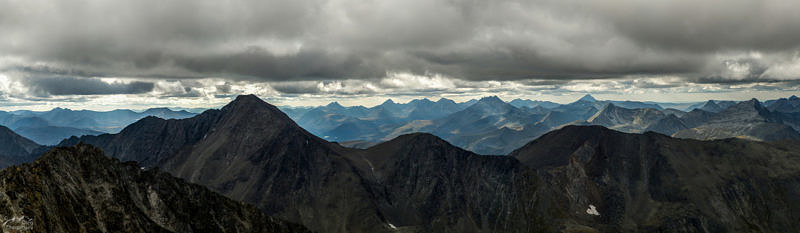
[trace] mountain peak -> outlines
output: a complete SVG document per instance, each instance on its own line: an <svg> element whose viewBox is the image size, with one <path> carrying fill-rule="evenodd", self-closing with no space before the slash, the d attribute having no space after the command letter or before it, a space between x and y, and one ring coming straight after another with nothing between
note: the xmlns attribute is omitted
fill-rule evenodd
<svg viewBox="0 0 800 233"><path fill-rule="evenodd" d="M392 105L396 104L392 99L388 99L381 104L382 105Z"/></svg>
<svg viewBox="0 0 800 233"><path fill-rule="evenodd" d="M265 112L269 112L276 113L276 115L286 115L276 107L264 101L260 98L254 95L240 95L234 100L225 106L220 110L223 112L234 113L239 113L244 116L254 116L254 114L264 114Z"/></svg>
<svg viewBox="0 0 800 233"><path fill-rule="evenodd" d="M793 95L787 99L790 100L796 100L800 99L800 97L799 99L796 95Z"/></svg>
<svg viewBox="0 0 800 233"><path fill-rule="evenodd" d="M333 108L344 108L343 106L336 101L334 101L326 105L326 107Z"/></svg>
<svg viewBox="0 0 800 233"><path fill-rule="evenodd" d="M258 105L267 104L264 101L255 95L251 94L247 95L240 95L235 98L235 99L225 106L224 105L223 109L230 107L228 106L237 106L241 105L245 106L250 105Z"/></svg>
<svg viewBox="0 0 800 233"><path fill-rule="evenodd" d="M450 103L455 104L455 101L452 100L447 98L441 97L443 98L441 98L437 101L435 102L438 103Z"/></svg>
<svg viewBox="0 0 800 233"><path fill-rule="evenodd" d="M596 99L589 94L586 94L586 95L577 100L578 101L595 102L597 102L597 99Z"/></svg>
<svg viewBox="0 0 800 233"><path fill-rule="evenodd" d="M479 102L492 103L506 103L502 100L497 96L488 96L480 99Z"/></svg>
<svg viewBox="0 0 800 233"><path fill-rule="evenodd" d="M430 104L435 103L427 98L422 98L424 99L415 99L409 102L411 104Z"/></svg>

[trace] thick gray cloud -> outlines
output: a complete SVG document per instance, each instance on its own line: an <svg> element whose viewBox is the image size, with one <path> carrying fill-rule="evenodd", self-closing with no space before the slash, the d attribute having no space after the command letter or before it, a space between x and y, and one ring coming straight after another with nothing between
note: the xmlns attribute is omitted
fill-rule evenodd
<svg viewBox="0 0 800 233"><path fill-rule="evenodd" d="M128 83L116 82L108 83L97 79L87 78L65 77L27 77L23 81L30 89L32 93L37 96L44 97L52 95L94 95L117 94L137 94L149 92L153 90L155 84L148 82L143 82L137 81Z"/></svg>
<svg viewBox="0 0 800 233"><path fill-rule="evenodd" d="M618 78L627 75L678 75L692 82L757 82L800 78L800 15L793 12L800 8L800 2L791 0L711 0L703 1L675 0L615 0L599 1L553 0L515 1L427 0L388 1L333 0L290 1L284 0L247 0L219 1L213 0L135 1L68 0L58 1L34 0L0 0L0 53L12 58L0 66L25 72L87 77L128 77L182 79L221 77L232 80L287 81L305 80L381 79L389 72L433 73L466 80L507 80L544 79L561 80ZM285 93L305 93L315 89L295 86L275 87ZM89 91L68 91L78 93L96 93ZM48 93L63 93L47 89Z"/></svg>

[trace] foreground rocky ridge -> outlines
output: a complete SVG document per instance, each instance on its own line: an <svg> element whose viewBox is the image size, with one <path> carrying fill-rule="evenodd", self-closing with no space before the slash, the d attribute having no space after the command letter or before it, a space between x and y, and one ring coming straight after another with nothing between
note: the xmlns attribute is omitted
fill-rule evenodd
<svg viewBox="0 0 800 233"><path fill-rule="evenodd" d="M313 230L321 232L552 232L556 231L611 232L706 232L734 231L787 232L800 230L796 222L800 207L794 198L800 191L800 147L791 143L782 144L735 140L700 141L674 138L655 133L625 134L598 126L568 126L547 134L506 156L483 156L458 148L430 134L405 135L364 150L345 148L316 137L301 128L276 108L253 96L241 96L220 110L209 110L195 117L181 120L143 119L115 135L87 136L66 141L61 144L90 143L105 149L109 155L126 160L136 160L147 166L158 166L179 177L206 186L231 198L256 205L268 214L303 224Z"/></svg>
<svg viewBox="0 0 800 233"><path fill-rule="evenodd" d="M257 209L228 199L212 192L201 186L187 183L157 170L144 170L134 162L123 163L105 156L101 150L92 146L83 144L70 147L55 148L32 163L15 166L0 171L0 215L3 219L3 232L308 232L304 227L269 217Z"/></svg>

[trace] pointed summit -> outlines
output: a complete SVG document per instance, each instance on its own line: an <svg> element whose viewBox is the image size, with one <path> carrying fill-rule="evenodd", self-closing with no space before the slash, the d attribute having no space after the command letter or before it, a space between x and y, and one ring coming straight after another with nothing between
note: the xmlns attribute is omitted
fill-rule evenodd
<svg viewBox="0 0 800 233"><path fill-rule="evenodd" d="M437 103L441 103L456 104L456 102L450 99L448 99L443 97L441 98L437 101L435 102Z"/></svg>
<svg viewBox="0 0 800 233"><path fill-rule="evenodd" d="M330 103L325 107L332 108L344 108L343 106L336 101Z"/></svg>
<svg viewBox="0 0 800 233"><path fill-rule="evenodd" d="M799 99L796 95L793 95L787 99L793 101L800 99L800 97Z"/></svg>
<svg viewBox="0 0 800 233"><path fill-rule="evenodd" d="M496 104L502 104L506 103L497 96L487 96L489 97L484 97L479 100L479 102L489 103Z"/></svg>
<svg viewBox="0 0 800 233"><path fill-rule="evenodd" d="M226 105L220 110L225 111L234 111L243 110L256 107L267 107L271 106L276 109L277 108L265 102L257 96L251 94L249 95L239 95L232 101Z"/></svg>
<svg viewBox="0 0 800 233"><path fill-rule="evenodd" d="M586 95L577 100L578 101L595 102L597 102L597 99L596 99L589 94L586 94Z"/></svg>
<svg viewBox="0 0 800 233"><path fill-rule="evenodd" d="M381 104L382 105L394 105L396 104L392 99L388 99Z"/></svg>
<svg viewBox="0 0 800 233"><path fill-rule="evenodd" d="M712 100L708 100L704 105L699 108L702 110L703 110L711 112L718 112L723 110L716 102Z"/></svg>

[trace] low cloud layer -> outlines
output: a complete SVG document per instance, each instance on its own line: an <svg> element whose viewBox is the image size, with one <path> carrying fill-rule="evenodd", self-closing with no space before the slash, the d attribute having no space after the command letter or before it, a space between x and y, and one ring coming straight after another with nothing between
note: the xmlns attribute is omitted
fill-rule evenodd
<svg viewBox="0 0 800 233"><path fill-rule="evenodd" d="M458 92L464 85L491 86L493 82L512 82L541 89L549 82L564 91L582 80L639 80L633 86L652 88L687 88L714 83L723 89L736 85L781 85L783 89L792 90L794 81L800 79L800 13L800 2L788 0L713 0L703 1L675 0L614 0L598 1L552 0L517 1L423 0L392 1L326 0L297 1L267 0L215 1L211 0L139 1L66 0L62 1L29 0L0 0L0 73L12 79L30 79L18 82L32 96L127 94L149 94L165 97L198 97L210 95L209 90L224 96L238 91L230 83L251 83L251 88L270 86L264 92L298 96L325 93L364 95L393 91L400 95L409 92ZM181 82L188 85L192 79L197 83L188 87L169 87L170 83ZM102 78L126 80L122 82L105 82ZM401 82L395 80L402 75L408 76ZM18 95L8 91L3 96ZM211 78L219 82L207 83Z"/></svg>

